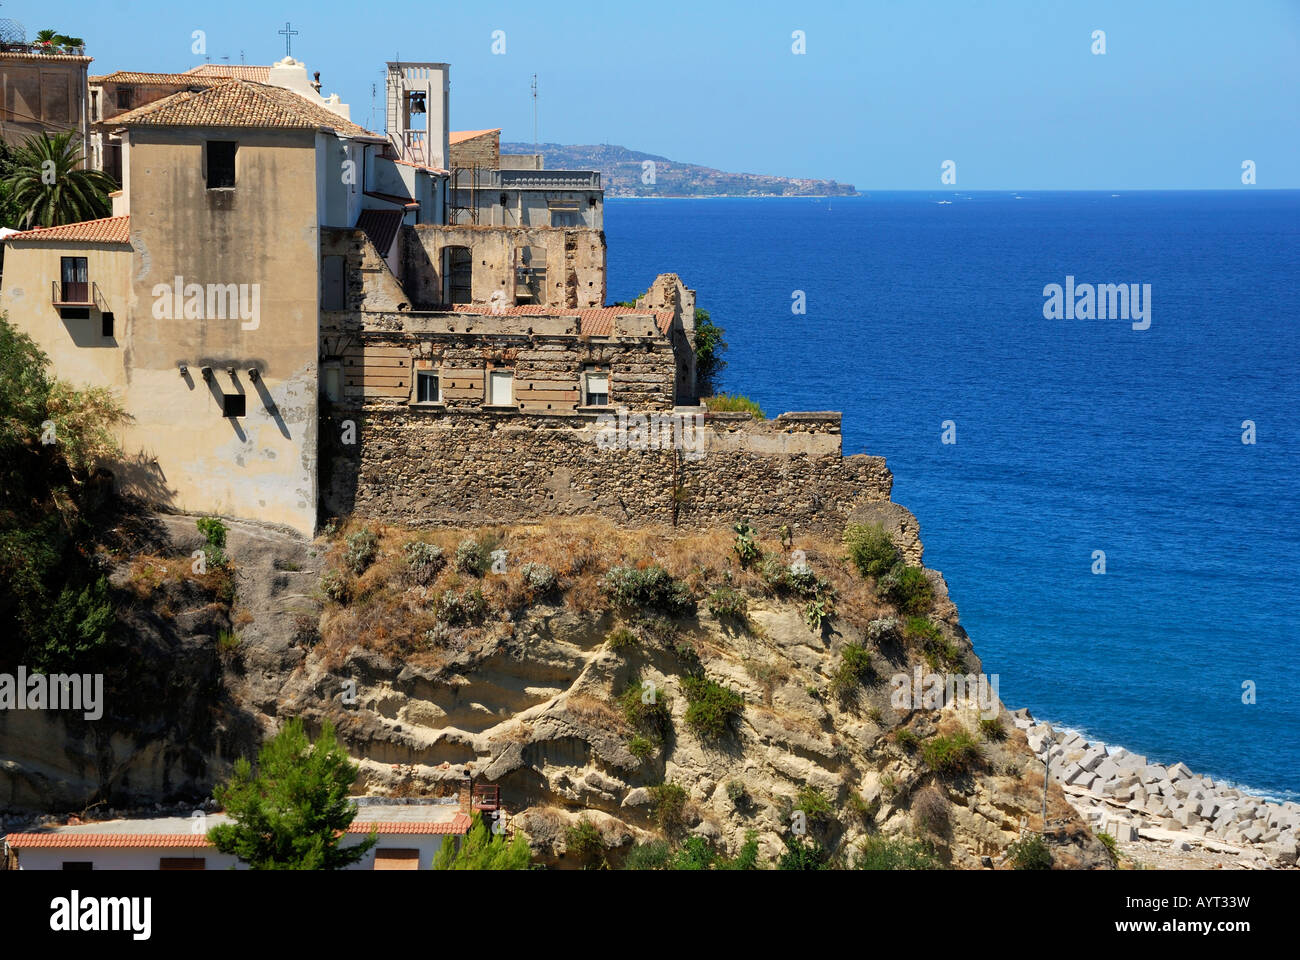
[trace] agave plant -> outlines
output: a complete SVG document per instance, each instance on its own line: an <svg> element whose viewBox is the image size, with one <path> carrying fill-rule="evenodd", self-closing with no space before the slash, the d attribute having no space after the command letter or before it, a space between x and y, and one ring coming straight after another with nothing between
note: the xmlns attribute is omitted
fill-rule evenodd
<svg viewBox="0 0 1300 960"><path fill-rule="evenodd" d="M68 131L51 136L44 132L30 137L13 153L11 173L1 183L21 228L46 227L78 222L108 216L110 209L107 193L117 187L113 179L102 171L78 168L83 157L72 132Z"/></svg>

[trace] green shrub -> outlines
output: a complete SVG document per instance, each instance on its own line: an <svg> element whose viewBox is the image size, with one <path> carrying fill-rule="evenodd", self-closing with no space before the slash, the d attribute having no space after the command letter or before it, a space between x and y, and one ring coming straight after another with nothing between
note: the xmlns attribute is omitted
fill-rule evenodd
<svg viewBox="0 0 1300 960"><path fill-rule="evenodd" d="M830 869L830 853L817 838L804 838L791 834L787 834L782 837L787 849L778 860L777 865L778 870L819 870Z"/></svg>
<svg viewBox="0 0 1300 960"><path fill-rule="evenodd" d="M675 616L687 614L694 608L694 600L688 588L676 580L661 566L652 565L644 569L621 566L612 567L602 580L603 588L617 610L624 612L646 611Z"/></svg>
<svg viewBox="0 0 1300 960"><path fill-rule="evenodd" d="M818 788L806 783L799 791L795 803L794 810L802 811L806 819L810 824L823 825L828 824L836 819L834 809L829 798Z"/></svg>
<svg viewBox="0 0 1300 960"><path fill-rule="evenodd" d="M736 539L733 547L742 568L746 568L762 559L762 552L755 537L756 530L744 520L734 525L733 530L736 534Z"/></svg>
<svg viewBox="0 0 1300 960"><path fill-rule="evenodd" d="M639 761L643 763L655 752L655 746L653 742L644 736L637 734L629 739L627 746L630 753Z"/></svg>
<svg viewBox="0 0 1300 960"><path fill-rule="evenodd" d="M330 600L340 604L347 604L351 591L350 586L344 576L340 575L337 570L326 570L320 580L320 589Z"/></svg>
<svg viewBox="0 0 1300 960"><path fill-rule="evenodd" d="M988 718L981 718L979 724L981 733L986 740L993 742L1004 740L1007 736L1006 730L1000 717L992 717Z"/></svg>
<svg viewBox="0 0 1300 960"><path fill-rule="evenodd" d="M930 608L934 601L933 587L921 568L908 566L899 563L878 581L878 591L883 598L892 603L902 612L908 614L922 614Z"/></svg>
<svg viewBox="0 0 1300 960"><path fill-rule="evenodd" d="M217 641L217 647L222 652L230 652L236 650L242 642L242 638L235 632L227 629L222 629L218 632Z"/></svg>
<svg viewBox="0 0 1300 960"><path fill-rule="evenodd" d="M910 752L916 749L920 742L916 733L909 728L903 727L894 732L894 739L898 746L905 751Z"/></svg>
<svg viewBox="0 0 1300 960"><path fill-rule="evenodd" d="M655 745L661 745L672 731L671 699L656 688L648 698L646 685L638 681L631 684L619 698L619 704L627 724Z"/></svg>
<svg viewBox="0 0 1300 960"><path fill-rule="evenodd" d="M1116 838L1112 835L1106 832L1100 832L1096 834L1097 838L1105 847L1113 861L1118 861L1120 855Z"/></svg>
<svg viewBox="0 0 1300 960"><path fill-rule="evenodd" d="M733 859L718 858L715 862L715 869L722 870L752 870L759 869L758 857L759 849L757 831L747 829L744 842Z"/></svg>
<svg viewBox="0 0 1300 960"><path fill-rule="evenodd" d="M558 582L553 569L547 564L531 562L523 565L520 570L526 590L532 595L539 598L548 596L557 588Z"/></svg>
<svg viewBox="0 0 1300 960"><path fill-rule="evenodd" d="M80 590L73 586L62 586L53 602L44 612L29 652L32 668L49 671L70 664L85 664L96 660L98 655L109 647L116 616L111 600L107 578L100 576Z"/></svg>
<svg viewBox="0 0 1300 960"><path fill-rule="evenodd" d="M566 855L570 855L586 869L605 865L605 844L599 828L592 822L584 817L575 824L570 825L566 831Z"/></svg>
<svg viewBox="0 0 1300 960"><path fill-rule="evenodd" d="M712 740L721 737L727 730L733 716L741 712L744 706L743 698L737 693L704 676L687 676L682 678L682 688L688 702L688 706L685 716L686 723L703 739Z"/></svg>
<svg viewBox="0 0 1300 960"><path fill-rule="evenodd" d="M716 852L712 844L704 838L699 836L692 836L687 838L669 863L669 869L676 870L709 870L714 864L716 857Z"/></svg>
<svg viewBox="0 0 1300 960"><path fill-rule="evenodd" d="M611 650L618 652L623 652L632 650L639 646L639 642L635 634L629 629L625 627L617 627L606 636L606 642Z"/></svg>
<svg viewBox="0 0 1300 960"><path fill-rule="evenodd" d="M447 563L443 550L435 544L416 540L407 543L403 549L413 579L420 584L427 585L433 582Z"/></svg>
<svg viewBox="0 0 1300 960"><path fill-rule="evenodd" d="M726 792L729 799L736 808L743 809L749 806L751 799L746 787L740 780L730 780L726 786Z"/></svg>
<svg viewBox="0 0 1300 960"><path fill-rule="evenodd" d="M1010 844L1007 851L1008 860L1016 870L1044 870L1051 869L1053 861L1051 852L1043 836L1039 834L1029 834Z"/></svg>
<svg viewBox="0 0 1300 960"><path fill-rule="evenodd" d="M685 808L687 800L687 791L677 783L667 782L649 788L652 815L659 827L669 834L679 831L685 825Z"/></svg>
<svg viewBox="0 0 1300 960"><path fill-rule="evenodd" d="M902 560L901 554L891 537L880 524L853 524L846 528L842 539L848 548L849 558L862 576L877 579L883 576Z"/></svg>
<svg viewBox="0 0 1300 960"><path fill-rule="evenodd" d="M789 566L777 556L767 555L758 566L758 572L770 592L775 595L784 594L790 590L789 575Z"/></svg>
<svg viewBox="0 0 1300 960"><path fill-rule="evenodd" d="M448 624L456 625L467 624L475 624L481 622L487 613L487 604L480 587L466 588L459 595L453 590L446 590L438 599L436 607L436 614L439 619Z"/></svg>
<svg viewBox="0 0 1300 960"><path fill-rule="evenodd" d="M461 541L455 552L454 565L458 572L477 577L482 577L491 566L491 557L487 545L473 538L467 537Z"/></svg>
<svg viewBox="0 0 1300 960"><path fill-rule="evenodd" d="M225 548L226 544L227 528L223 521L214 516L207 516L196 519L196 528L203 534L208 545L221 549Z"/></svg>
<svg viewBox="0 0 1300 960"><path fill-rule="evenodd" d="M751 413L756 420L765 420L766 416L757 402L744 395L717 394L703 399L710 412L738 412Z"/></svg>
<svg viewBox="0 0 1300 960"><path fill-rule="evenodd" d="M949 777L961 774L980 756L978 744L966 731L959 731L953 734L933 737L924 744L922 751L922 759L930 769L943 776Z"/></svg>
<svg viewBox="0 0 1300 960"><path fill-rule="evenodd" d="M344 563L355 574L360 575L368 568L377 555L378 543L378 536L368 528L363 528L347 536L345 542Z"/></svg>
<svg viewBox="0 0 1300 960"><path fill-rule="evenodd" d="M838 697L847 698L856 692L862 685L872 682L876 675L869 652L863 645L850 643L845 645L841 652L841 662L832 677L830 687L832 693Z"/></svg>
<svg viewBox="0 0 1300 960"><path fill-rule="evenodd" d="M905 639L919 646L926 661L931 669L955 670L963 666L963 655L957 645L945 637L939 627L924 617L914 616L907 619L903 632Z"/></svg>
<svg viewBox="0 0 1300 960"><path fill-rule="evenodd" d="M633 846L624 860L623 869L628 870L661 870L666 869L672 856L671 848L667 841L657 839Z"/></svg>
<svg viewBox="0 0 1300 960"><path fill-rule="evenodd" d="M886 838L878 836L867 836L860 845L852 866L858 870L932 870L943 869L942 863L933 855L932 847L924 842L911 840L901 836Z"/></svg>
<svg viewBox="0 0 1300 960"><path fill-rule="evenodd" d="M723 587L714 591L709 597L707 603L710 613L719 619L744 624L747 620L747 596L742 592L730 587Z"/></svg>

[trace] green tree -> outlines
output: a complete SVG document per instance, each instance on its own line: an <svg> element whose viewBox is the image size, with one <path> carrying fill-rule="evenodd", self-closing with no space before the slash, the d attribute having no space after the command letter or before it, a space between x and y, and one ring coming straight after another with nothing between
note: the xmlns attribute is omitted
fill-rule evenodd
<svg viewBox="0 0 1300 960"><path fill-rule="evenodd" d="M723 339L725 331L712 322L708 311L701 308L695 308L695 343L697 388L701 396L711 396L715 392L716 380L728 363L722 357L722 353L729 347Z"/></svg>
<svg viewBox="0 0 1300 960"><path fill-rule="evenodd" d="M472 815L472 826L463 841L457 841L450 837L445 840L434 857L433 870L528 870L531 858L531 852L526 838L522 832L516 832L513 840L507 842L503 833L491 833L479 813L475 811Z"/></svg>
<svg viewBox="0 0 1300 960"><path fill-rule="evenodd" d="M14 153L13 168L2 184L17 222L21 228L46 227L84 221L108 216L111 206L106 194L117 187L112 177L102 171L78 168L83 158L73 131L66 131L51 137L44 132L28 137Z"/></svg>
<svg viewBox="0 0 1300 960"><path fill-rule="evenodd" d="M259 751L256 775L246 757L238 759L231 779L216 788L213 795L235 822L211 828L207 837L220 852L234 855L254 869L336 870L359 861L378 840L373 833L358 845L339 846L357 812L347 795L359 772L337 740L333 726L327 719L315 744L310 743L300 719L294 718Z"/></svg>

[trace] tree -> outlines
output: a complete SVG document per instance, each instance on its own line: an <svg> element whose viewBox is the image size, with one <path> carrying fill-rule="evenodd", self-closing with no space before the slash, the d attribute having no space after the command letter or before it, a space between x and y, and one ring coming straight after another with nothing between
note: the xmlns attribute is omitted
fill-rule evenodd
<svg viewBox="0 0 1300 960"><path fill-rule="evenodd" d="M335 870L358 862L378 841L373 832L360 844L341 848L340 843L357 812L347 795L360 769L351 762L337 740L332 723L326 720L314 745L309 742L300 719L294 718L259 751L256 776L247 758L241 757L236 763L231 779L214 790L214 796L235 822L214 827L206 836L220 852L234 855L254 869Z"/></svg>
<svg viewBox="0 0 1300 960"><path fill-rule="evenodd" d="M477 811L472 814L472 825L464 840L458 842L448 836L433 859L433 870L528 870L531 858L531 852L525 836L520 832L516 832L514 839L508 843L502 833L491 833Z"/></svg>
<svg viewBox="0 0 1300 960"><path fill-rule="evenodd" d="M74 223L108 216L111 206L106 194L117 187L111 176L99 170L79 169L83 156L71 130L51 136L44 132L28 137L13 154L11 171L3 182L16 223L24 229Z"/></svg>
<svg viewBox="0 0 1300 960"><path fill-rule="evenodd" d="M728 363L720 356L728 347L723 338L725 331L712 323L709 312L700 308L695 309L695 342L697 385L700 395L711 396L715 391L716 379Z"/></svg>

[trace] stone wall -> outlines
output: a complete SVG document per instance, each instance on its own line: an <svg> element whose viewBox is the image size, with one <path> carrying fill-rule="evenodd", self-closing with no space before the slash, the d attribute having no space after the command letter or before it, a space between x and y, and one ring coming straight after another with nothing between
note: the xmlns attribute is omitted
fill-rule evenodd
<svg viewBox="0 0 1300 960"><path fill-rule="evenodd" d="M841 457L839 413L791 413L760 423L743 414L710 414L683 422L664 413L600 420L595 414L558 417L384 408L371 404L362 413L336 408L321 429L329 447L322 450L326 512L421 525L530 521L552 516L601 515L619 524L675 523L688 529L730 524L743 517L768 534L787 524L794 530L837 535L857 504L888 500L893 481L883 458L860 455ZM355 444L341 444L345 419L356 424Z"/></svg>
<svg viewBox="0 0 1300 960"><path fill-rule="evenodd" d="M494 130L484 132L478 136L450 144L450 169L477 167L492 170L498 169L499 161L499 131Z"/></svg>

